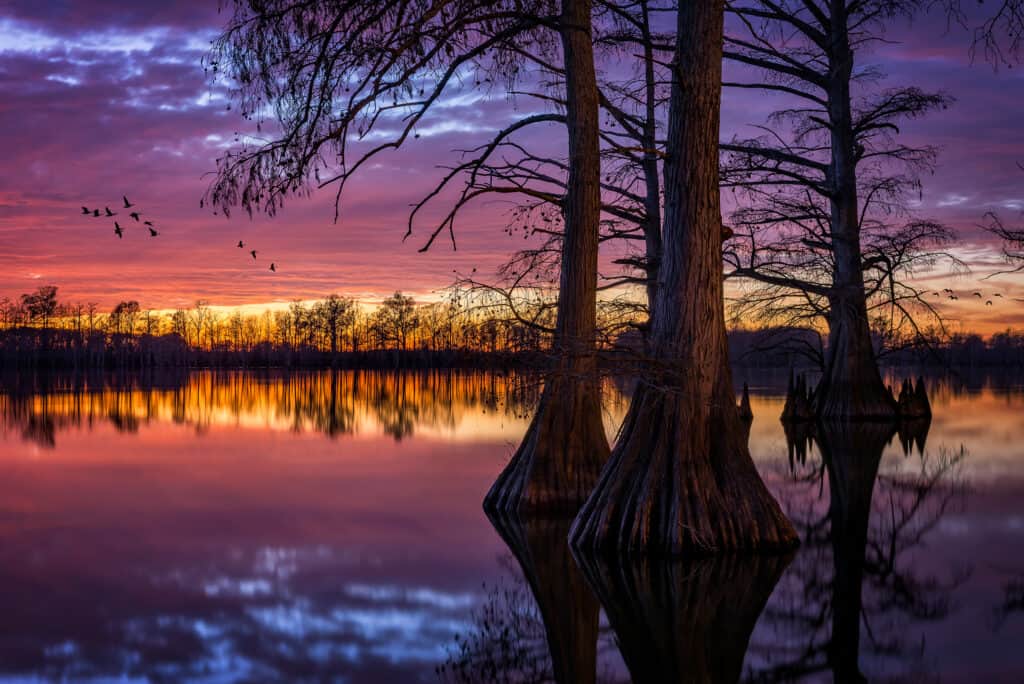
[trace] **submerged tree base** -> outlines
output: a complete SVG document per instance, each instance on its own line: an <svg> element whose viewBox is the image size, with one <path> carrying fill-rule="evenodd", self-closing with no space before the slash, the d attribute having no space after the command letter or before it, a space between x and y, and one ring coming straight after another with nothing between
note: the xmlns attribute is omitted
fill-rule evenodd
<svg viewBox="0 0 1024 684"><path fill-rule="evenodd" d="M673 391L646 383L638 388L616 446L593 494L579 513L571 531L571 544L582 553L625 555L681 555L696 556L742 551L775 552L794 548L799 542L796 532L761 479L750 457L744 428L725 371L718 380L712 407L701 407L683 387Z"/></svg>
<svg viewBox="0 0 1024 684"><path fill-rule="evenodd" d="M572 515L579 509L596 484L610 451L602 420L599 385L594 377L576 378L559 374L546 384L537 410L518 450L487 493L483 503L484 509L490 513L535 513L551 515Z"/></svg>

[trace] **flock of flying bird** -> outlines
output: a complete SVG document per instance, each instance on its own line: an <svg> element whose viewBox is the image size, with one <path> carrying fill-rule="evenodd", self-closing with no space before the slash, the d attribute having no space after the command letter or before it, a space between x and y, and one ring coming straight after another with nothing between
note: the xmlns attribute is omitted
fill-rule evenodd
<svg viewBox="0 0 1024 684"><path fill-rule="evenodd" d="M110 210L109 206L105 206L103 213L98 209L91 209L82 205L82 214L98 218L102 217L111 218L119 214ZM937 291L932 292L933 296L938 297L943 293L947 295L950 300L958 300L959 298L953 289L944 288L941 293ZM140 221L147 227L151 237L156 237L160 234L150 220ZM123 238L123 228L115 219L114 224L114 232L119 239ZM128 214L135 222L139 223L142 212L135 210ZM126 196L122 196L124 209L132 209L136 206L129 201ZM251 248L249 252L254 262L257 260L257 250ZM983 299L981 292L975 291L971 295L979 299ZM246 244L240 239L237 244L237 248L244 249ZM273 272L277 271L275 263L271 262L269 270ZM985 302L985 306L993 306L993 301L988 298ZM999 298L1004 296L1000 293L996 293L992 296Z"/></svg>
<svg viewBox="0 0 1024 684"><path fill-rule="evenodd" d="M117 216L118 212L113 211L106 205L102 211L98 209L91 209L82 205L82 215L98 218L111 218ZM141 223L147 227L151 237L156 237L161 234L155 227L152 221L148 220L141 221L142 211L134 210L127 215L137 223ZM119 239L123 239L124 229L116 219L114 225L114 232ZM123 209L134 209L136 205L130 202L127 197L123 195ZM249 252L254 262L257 260L257 250L251 248ZM242 239L237 242L238 249L244 249L245 245ZM273 272L277 271L275 262L271 262L269 270Z"/></svg>
<svg viewBox="0 0 1024 684"><path fill-rule="evenodd" d="M90 210L87 206L82 206L82 215L90 215L95 218L103 217L110 218L119 214L110 210L109 206L105 206L102 215L99 209ZM150 220L141 221L148 229L151 237L155 237L160 234ZM118 221L114 220L114 232L119 239L123 238L123 234L124 230ZM140 222L141 211L133 211L128 214L136 223ZM136 206L128 201L127 197L123 195L124 209L131 209Z"/></svg>
<svg viewBox="0 0 1024 684"><path fill-rule="evenodd" d="M950 300L957 300L960 298L953 289L943 288L941 293L937 291L932 292L933 296L937 297L944 293ZM973 291L972 296L983 300L983 295L977 291ZM992 299L988 299L984 302L986 306L993 306L993 302ZM993 297L1001 298L1004 296L1000 293L994 293Z"/></svg>

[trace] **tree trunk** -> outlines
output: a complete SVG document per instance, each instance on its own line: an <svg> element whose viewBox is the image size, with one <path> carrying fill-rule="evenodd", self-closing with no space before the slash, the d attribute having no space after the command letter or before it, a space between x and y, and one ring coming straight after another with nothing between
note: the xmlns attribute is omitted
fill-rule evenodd
<svg viewBox="0 0 1024 684"><path fill-rule="evenodd" d="M722 239L718 168L718 148L723 28L723 0L682 3L678 13L677 45L670 107L665 182L665 217L663 253L652 335L652 358L633 399L614 451L595 490L578 515L571 532L574 546L582 550L634 554L718 553L730 550L769 550L796 546L796 533L761 480L750 457L732 386L727 354L722 277Z"/></svg>
<svg viewBox="0 0 1024 684"><path fill-rule="evenodd" d="M644 68L645 115L642 139L644 148L642 167L645 183L644 207L645 219L643 226L645 243L646 285L649 315L649 329L653 324L654 307L657 296L658 271L662 257L661 212L661 193L657 151L657 115L656 111L657 79L654 69L653 37L650 30L650 17L648 3L644 0L640 4L642 15L642 37L644 45Z"/></svg>
<svg viewBox="0 0 1024 684"><path fill-rule="evenodd" d="M569 171L564 206L565 231L562 245L560 287L554 347L558 365L547 379L537 412L518 451L486 495L483 506L490 511L575 512L593 488L609 452L602 421L595 351L598 238L601 206L598 112L599 102L591 33L591 0L562 0L561 33L566 74L566 114L569 148Z"/></svg>
<svg viewBox="0 0 1024 684"><path fill-rule="evenodd" d="M586 684L596 682L599 605L571 554L567 539L571 518L520 519L517 515L499 515L489 517L495 528L517 560L528 583L544 624L547 644L551 656L553 680L559 684Z"/></svg>
<svg viewBox="0 0 1024 684"><path fill-rule="evenodd" d="M829 299L829 338L824 376L815 394L816 414L823 419L893 419L896 414L895 401L883 383L873 352L863 279L857 178L858 144L853 129L850 86L853 70L853 53L849 44L848 20L845 0L831 0L828 102L831 136L831 162L828 174L832 193L830 227L834 263L833 282Z"/></svg>

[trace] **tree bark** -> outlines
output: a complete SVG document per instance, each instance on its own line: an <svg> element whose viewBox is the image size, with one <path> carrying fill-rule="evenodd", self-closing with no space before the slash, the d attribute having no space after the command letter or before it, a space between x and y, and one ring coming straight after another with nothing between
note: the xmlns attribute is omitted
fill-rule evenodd
<svg viewBox="0 0 1024 684"><path fill-rule="evenodd" d="M896 414L895 401L883 382L874 356L863 279L857 178L858 144L854 133L850 85L853 71L854 57L849 42L846 0L830 0L830 32L828 102L831 137L831 162L828 173L832 195L830 202L831 241L834 264L829 316L830 329L824 376L815 394L816 414L823 419L893 419Z"/></svg>
<svg viewBox="0 0 1024 684"><path fill-rule="evenodd" d="M595 490L578 515L571 532L573 545L583 552L596 551L625 554L705 554L736 550L764 550L788 548L797 544L796 533L761 480L750 457L735 399L727 355L722 276L722 240L718 161L723 15L723 0L682 3L679 8L675 68L671 95L665 180L665 219L662 256L648 369L634 395L618 441Z"/></svg>
<svg viewBox="0 0 1024 684"><path fill-rule="evenodd" d="M608 456L609 449L601 418L600 394L595 351L598 242L600 217L599 97L593 54L590 0L562 0L561 31L566 77L566 115L569 149L569 172L563 209L565 229L562 246L559 300L554 345L558 365L547 379L537 412L519 449L485 497L484 508L491 511L575 512L591 491Z"/></svg>

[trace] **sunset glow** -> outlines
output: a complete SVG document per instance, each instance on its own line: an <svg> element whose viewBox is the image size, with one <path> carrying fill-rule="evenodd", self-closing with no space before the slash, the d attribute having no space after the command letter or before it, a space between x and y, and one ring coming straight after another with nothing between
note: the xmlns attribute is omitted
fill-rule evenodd
<svg viewBox="0 0 1024 684"><path fill-rule="evenodd" d="M437 166L458 159L456 151L481 143L493 127L529 110L529 102L510 102L503 93L469 89L453 95L403 150L386 156L345 189L340 220L334 224L333 187L293 200L275 218L217 215L198 206L218 157L245 125L203 73L201 60L224 19L210 2L122 4L102 1L65 4L14 2L0 19L0 80L6 94L0 112L4 157L0 173L0 295L13 298L42 284L58 284L63 298L97 302L105 309L128 297L156 310L188 306L198 299L256 310L295 299L316 299L334 291L372 303L399 288L421 299L452 282L453 270L489 273L525 241L502 232L511 204L489 201L474 205L457 225L457 252L442 239L426 254L417 253L432 226L429 216L403 241L409 204L423 196L439 178ZM1018 113L1024 74L971 59L964 35L946 29L943 17L930 16L897 25L869 58L889 75L886 82L942 90L957 99L952 108L906 124L901 133L909 144L926 143L942 147L936 174L926 177L918 211L959 228L961 240L955 252L973 268L971 274L953 279L945 267L917 275L931 287L1004 293L1004 300L989 308L967 297L938 302L953 326L987 333L1024 324L1024 280L1018 275L979 280L1002 266L996 245L976 228L990 210L1014 222L1024 209L1024 174L1014 164L1024 158L1024 126ZM726 92L723 113L723 139L761 121L774 104L760 95ZM82 204L121 210L127 235L118 241L108 220L81 216ZM118 206L125 194L160 228L160 239L152 240ZM564 133L555 125L533 132L531 142L560 154ZM234 246L239 239L261 252L258 264ZM274 260L276 274L265 267Z"/></svg>

